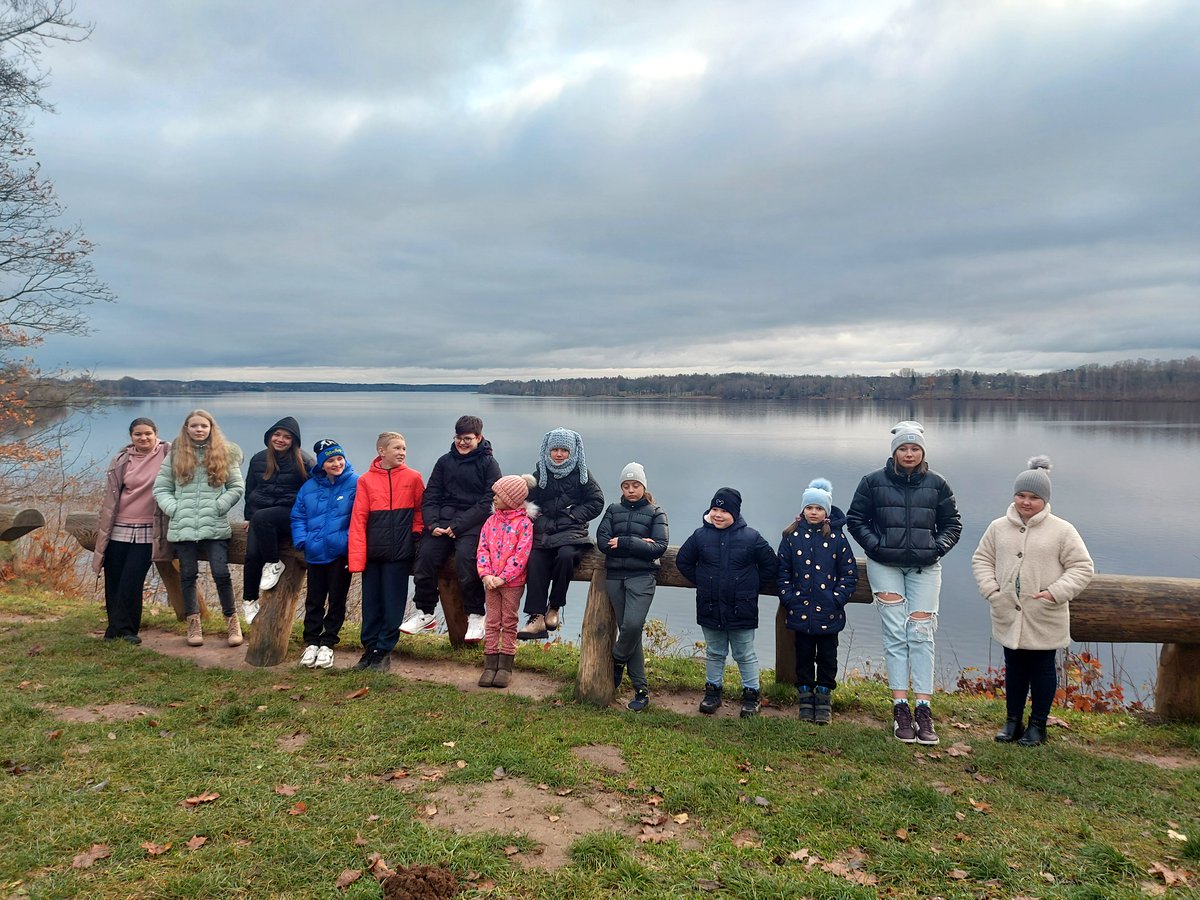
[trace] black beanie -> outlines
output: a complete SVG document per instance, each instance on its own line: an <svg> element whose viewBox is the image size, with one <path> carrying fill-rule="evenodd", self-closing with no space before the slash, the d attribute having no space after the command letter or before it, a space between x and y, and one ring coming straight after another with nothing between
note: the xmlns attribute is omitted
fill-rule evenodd
<svg viewBox="0 0 1200 900"><path fill-rule="evenodd" d="M736 520L740 515L742 500L741 493L731 487L722 487L714 495L709 505L709 509L716 508L722 509L727 512Z"/></svg>

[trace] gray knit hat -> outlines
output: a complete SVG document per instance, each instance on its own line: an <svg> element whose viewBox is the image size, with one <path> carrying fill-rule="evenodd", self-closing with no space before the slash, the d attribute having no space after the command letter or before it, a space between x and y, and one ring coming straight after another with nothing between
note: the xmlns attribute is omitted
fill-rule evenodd
<svg viewBox="0 0 1200 900"><path fill-rule="evenodd" d="M914 421L901 421L890 430L893 436L891 443L891 454L894 455L897 449L902 445L908 443L916 444L924 450L926 449L923 426L919 423Z"/></svg>
<svg viewBox="0 0 1200 900"><path fill-rule="evenodd" d="M648 487L644 468L639 462L630 462L623 468L620 478L620 483L631 481L640 483L644 489Z"/></svg>
<svg viewBox="0 0 1200 900"><path fill-rule="evenodd" d="M1051 481L1048 473L1052 467L1051 459L1044 455L1038 455L1029 459L1026 470L1020 473L1015 480L1013 488L1013 495L1023 491L1031 493L1036 495L1048 503L1051 501Z"/></svg>

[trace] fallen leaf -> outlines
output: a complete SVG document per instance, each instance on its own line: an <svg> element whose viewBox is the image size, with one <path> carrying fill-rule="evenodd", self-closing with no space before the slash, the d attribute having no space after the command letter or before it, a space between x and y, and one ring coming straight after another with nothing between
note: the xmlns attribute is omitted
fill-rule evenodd
<svg viewBox="0 0 1200 900"><path fill-rule="evenodd" d="M662 843L674 837L673 833L647 828L643 828L643 832L636 836L639 843L652 843L657 844Z"/></svg>
<svg viewBox="0 0 1200 900"><path fill-rule="evenodd" d="M969 745L963 742L957 742L947 749L948 755L952 757L962 756L971 754L973 752L973 748Z"/></svg>
<svg viewBox="0 0 1200 900"><path fill-rule="evenodd" d="M369 814L367 821L372 822L379 820L382 817L378 814Z"/></svg>
<svg viewBox="0 0 1200 900"><path fill-rule="evenodd" d="M468 763L464 760L459 759L455 763L456 768L461 770L467 767Z"/></svg>
<svg viewBox="0 0 1200 900"><path fill-rule="evenodd" d="M744 786L748 783L748 779L743 777L738 779L738 783L740 786Z"/></svg>
<svg viewBox="0 0 1200 900"><path fill-rule="evenodd" d="M426 816L431 817L435 816L438 812L438 808L434 804L430 804L425 807L423 811Z"/></svg>
<svg viewBox="0 0 1200 900"><path fill-rule="evenodd" d="M207 843L208 839L206 836L195 835L182 845L189 850L194 850L198 849Z"/></svg>
<svg viewBox="0 0 1200 900"><path fill-rule="evenodd" d="M221 793L213 791L207 791L195 796L186 798L184 802L186 806L193 808L199 805L212 802L220 798Z"/></svg>
<svg viewBox="0 0 1200 900"><path fill-rule="evenodd" d="M1149 896L1165 896L1167 892L1167 888L1163 885L1148 881L1139 882L1139 887L1142 892Z"/></svg>
<svg viewBox="0 0 1200 900"><path fill-rule="evenodd" d="M750 849L762 847L762 842L758 839L758 835L754 831L746 829L738 832L732 837L731 842L736 849Z"/></svg>
<svg viewBox="0 0 1200 900"><path fill-rule="evenodd" d="M344 890L362 877L362 870L354 869L345 869L339 875L335 882L335 889Z"/></svg>
<svg viewBox="0 0 1200 900"><path fill-rule="evenodd" d="M1147 873L1153 876L1158 876L1166 886L1182 885L1185 886L1189 884L1187 871L1181 870L1173 869L1161 862L1154 862L1148 867Z"/></svg>
<svg viewBox="0 0 1200 900"><path fill-rule="evenodd" d="M964 730L968 730L972 728L972 725L966 723L952 722L952 727Z"/></svg>
<svg viewBox="0 0 1200 900"><path fill-rule="evenodd" d="M1051 715L1047 719L1047 725L1059 727L1070 730L1071 725L1059 717Z"/></svg>
<svg viewBox="0 0 1200 900"><path fill-rule="evenodd" d="M708 892L714 892L718 891L723 887L721 882L709 879L701 879L696 881L696 887L701 890Z"/></svg>
<svg viewBox="0 0 1200 900"><path fill-rule="evenodd" d="M657 796L652 796L647 798L645 802L651 806L659 806L662 802L662 798Z"/></svg>
<svg viewBox="0 0 1200 900"><path fill-rule="evenodd" d="M965 880L969 877L969 873L960 869L952 869L947 873L947 877L953 880Z"/></svg>
<svg viewBox="0 0 1200 900"><path fill-rule="evenodd" d="M763 771L768 773L772 773L775 771L769 766L764 766Z"/></svg>
<svg viewBox="0 0 1200 900"><path fill-rule="evenodd" d="M573 793L574 789L570 788L563 788L556 791L555 792L557 796L567 796Z"/></svg>
<svg viewBox="0 0 1200 900"><path fill-rule="evenodd" d="M793 860L800 861L806 860L810 856L810 852L806 847L798 850L790 852L788 858Z"/></svg>
<svg viewBox="0 0 1200 900"><path fill-rule="evenodd" d="M383 781L390 781L403 779L408 777L409 773L404 770L394 770L383 777Z"/></svg>
<svg viewBox="0 0 1200 900"><path fill-rule="evenodd" d="M447 741L442 743L442 746L450 748L455 748L457 741Z"/></svg>
<svg viewBox="0 0 1200 900"><path fill-rule="evenodd" d="M275 787L274 791L277 795L290 797L296 794L298 789L297 787L285 784L282 784Z"/></svg>
<svg viewBox="0 0 1200 900"><path fill-rule="evenodd" d="M956 792L956 788L947 785L941 782L932 782L931 787L939 793L948 796L953 794Z"/></svg>
<svg viewBox="0 0 1200 900"><path fill-rule="evenodd" d="M994 783L995 779L982 773L977 772L972 776L975 781L984 784L989 784ZM1068 799L1068 805L1070 805L1070 801Z"/></svg>
<svg viewBox="0 0 1200 900"><path fill-rule="evenodd" d="M102 791L109 786L109 780L105 779L89 787L89 790L93 792L98 792Z"/></svg>
<svg viewBox="0 0 1200 900"><path fill-rule="evenodd" d="M293 807L288 810L288 815L295 816L304 814L308 809L307 804L303 801L298 801Z"/></svg>
<svg viewBox="0 0 1200 900"><path fill-rule="evenodd" d="M655 815L642 817L640 821L643 824L656 827L665 824L668 818L664 813L659 815Z"/></svg>
<svg viewBox="0 0 1200 900"><path fill-rule="evenodd" d="M82 852L75 856L72 862L72 868L81 869L91 868L97 860L108 858L111 854L111 850L107 844L94 844L87 850Z"/></svg>
<svg viewBox="0 0 1200 900"><path fill-rule="evenodd" d="M370 690L369 687L364 686L345 695L344 699L349 700L359 699L368 695Z"/></svg>
<svg viewBox="0 0 1200 900"><path fill-rule="evenodd" d="M754 801L755 805L762 807L769 807L770 803L765 797L759 796L755 796Z"/></svg>
<svg viewBox="0 0 1200 900"><path fill-rule="evenodd" d="M114 732L109 731L107 735L107 739L110 740L116 740L116 736L115 732Z"/></svg>
<svg viewBox="0 0 1200 900"><path fill-rule="evenodd" d="M257 712L266 712L268 708L267 705L259 705L255 708Z"/></svg>
<svg viewBox="0 0 1200 900"><path fill-rule="evenodd" d="M364 846L368 844L367 839L362 836L361 833L356 833L356 836L352 842L354 846Z"/></svg>
<svg viewBox="0 0 1200 900"><path fill-rule="evenodd" d="M295 686L291 684L281 683L272 685L272 690L280 692L290 690Z"/></svg>
<svg viewBox="0 0 1200 900"><path fill-rule="evenodd" d="M63 731L62 729L56 729L47 733L48 740L53 741L60 739L62 737Z"/></svg>
<svg viewBox="0 0 1200 900"><path fill-rule="evenodd" d="M41 654L44 650L43 645L39 644L35 644L27 650L27 656L33 657Z"/></svg>
<svg viewBox="0 0 1200 900"><path fill-rule="evenodd" d="M908 830L903 827L896 830L895 835L899 840L903 841L907 841L909 836Z"/></svg>
<svg viewBox="0 0 1200 900"><path fill-rule="evenodd" d="M1045 881L1052 884L1056 882L1056 877L1052 873L1044 871L1040 873L1040 877Z"/></svg>
<svg viewBox="0 0 1200 900"><path fill-rule="evenodd" d="M1187 842L1188 836L1173 829L1168 829L1167 834L1169 839L1180 842Z"/></svg>
<svg viewBox="0 0 1200 900"><path fill-rule="evenodd" d="M683 824L689 822L689 815L686 811L679 814L671 817L674 822L678 824Z"/></svg>
<svg viewBox="0 0 1200 900"><path fill-rule="evenodd" d="M171 702L166 705L170 708L180 708L186 705L182 702Z"/></svg>
<svg viewBox="0 0 1200 900"><path fill-rule="evenodd" d="M394 873L388 864L379 853L375 852L370 854L368 858L369 862L368 870L378 881L382 881Z"/></svg>
<svg viewBox="0 0 1200 900"><path fill-rule="evenodd" d="M547 820L552 823L560 820L560 816L551 814L547 816Z"/></svg>
<svg viewBox="0 0 1200 900"><path fill-rule="evenodd" d="M957 811L953 814L958 821L962 821L966 819L966 815L960 811Z"/></svg>
<svg viewBox="0 0 1200 900"><path fill-rule="evenodd" d="M512 845L508 845L503 848L504 854L510 857L520 852L516 846Z"/></svg>
<svg viewBox="0 0 1200 900"><path fill-rule="evenodd" d="M165 844L160 844L150 841L145 841L140 846L147 851L148 856L158 856L167 852L173 845L169 842Z"/></svg>
<svg viewBox="0 0 1200 900"><path fill-rule="evenodd" d="M954 840L960 842L966 842L971 840L970 836L960 831L954 835Z"/></svg>
<svg viewBox="0 0 1200 900"><path fill-rule="evenodd" d="M970 805L978 812L985 813L991 811L990 804L984 801L978 801L973 798L969 798Z"/></svg>

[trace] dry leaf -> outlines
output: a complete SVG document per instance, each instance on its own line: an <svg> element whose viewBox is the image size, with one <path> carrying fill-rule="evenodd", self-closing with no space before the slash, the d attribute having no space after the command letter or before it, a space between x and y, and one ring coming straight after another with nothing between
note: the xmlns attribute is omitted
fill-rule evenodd
<svg viewBox="0 0 1200 900"><path fill-rule="evenodd" d="M1166 886L1182 885L1184 886L1188 885L1188 873L1183 870L1173 869L1160 862L1154 862L1149 867L1147 871L1150 875L1159 877Z"/></svg>
<svg viewBox="0 0 1200 900"><path fill-rule="evenodd" d="M43 645L39 644L35 644L27 650L27 656L33 657L41 654L44 649Z"/></svg>
<svg viewBox="0 0 1200 900"><path fill-rule="evenodd" d="M369 687L364 686L345 695L344 699L350 700L359 699L368 695L370 690Z"/></svg>
<svg viewBox="0 0 1200 900"><path fill-rule="evenodd" d="M769 807L770 803L767 799L761 796L755 796L754 801L755 805L762 807Z"/></svg>
<svg viewBox="0 0 1200 900"><path fill-rule="evenodd" d="M189 850L194 850L198 849L207 843L208 839L206 836L195 835L182 845Z"/></svg>
<svg viewBox="0 0 1200 900"><path fill-rule="evenodd" d="M298 789L297 787L285 784L282 784L275 787L274 791L277 795L290 797L296 794Z"/></svg>
<svg viewBox="0 0 1200 900"><path fill-rule="evenodd" d="M984 801L978 801L973 798L969 798L970 805L977 811L985 814L991 810L990 804Z"/></svg>
<svg viewBox="0 0 1200 900"><path fill-rule="evenodd" d="M1167 832L1167 837L1172 840L1180 842L1187 842L1188 836L1171 828Z"/></svg>
<svg viewBox="0 0 1200 900"><path fill-rule="evenodd" d="M382 817L378 814L369 814L367 821L372 822L379 820Z"/></svg>
<svg viewBox="0 0 1200 900"><path fill-rule="evenodd" d="M404 770L394 770L383 777L383 781L392 781L407 778L409 773Z"/></svg>
<svg viewBox="0 0 1200 900"><path fill-rule="evenodd" d="M896 830L895 835L899 840L904 841L908 841L909 833L907 829L902 827Z"/></svg>
<svg viewBox="0 0 1200 900"><path fill-rule="evenodd" d="M164 854L172 847L172 843L160 844L150 841L145 841L140 846L147 851L148 856L158 856Z"/></svg>
<svg viewBox="0 0 1200 900"><path fill-rule="evenodd" d="M932 782L931 787L939 793L948 796L953 794L956 792L956 788L951 787L941 782Z"/></svg>
<svg viewBox="0 0 1200 900"><path fill-rule="evenodd" d="M435 804L430 804L425 807L423 811L427 817L432 817L438 814L438 810Z"/></svg>
<svg viewBox="0 0 1200 900"><path fill-rule="evenodd" d="M736 849L750 849L762 847L762 843L755 832L747 829L738 832L732 837L731 842Z"/></svg>
<svg viewBox="0 0 1200 900"><path fill-rule="evenodd" d="M335 889L344 890L362 877L362 870L352 869L345 869L339 875L335 882Z"/></svg>
<svg viewBox="0 0 1200 900"><path fill-rule="evenodd" d="M956 811L954 814L955 818L959 821L965 821L966 815L960 811Z"/></svg>
<svg viewBox="0 0 1200 900"><path fill-rule="evenodd" d="M83 869L92 867L97 860L108 858L111 854L111 850L107 844L94 844L87 850L82 852L75 856L72 862L72 868Z"/></svg>
<svg viewBox="0 0 1200 900"><path fill-rule="evenodd" d="M657 796L651 796L644 801L649 805L656 807L662 803L662 798Z"/></svg>
<svg viewBox="0 0 1200 900"><path fill-rule="evenodd" d="M1163 885L1148 881L1139 882L1139 887L1142 892L1149 896L1165 896L1167 892L1167 888Z"/></svg>
<svg viewBox="0 0 1200 900"><path fill-rule="evenodd" d="M288 814L292 816L302 815L306 812L308 808L306 803L303 801L298 801L293 807L288 810Z"/></svg>
<svg viewBox="0 0 1200 900"><path fill-rule="evenodd" d="M379 853L373 852L368 856L369 863L368 870L378 881L382 881L395 872L392 869Z"/></svg>
<svg viewBox="0 0 1200 900"><path fill-rule="evenodd" d="M1070 730L1070 726L1066 721L1059 717L1051 715L1047 719L1047 726L1055 726Z"/></svg>
<svg viewBox="0 0 1200 900"><path fill-rule="evenodd" d="M563 788L555 791L557 796L567 796L573 793L574 789L570 788Z"/></svg>
<svg viewBox="0 0 1200 900"><path fill-rule="evenodd" d="M968 730L972 728L971 724L957 722L953 722L952 727L964 730Z"/></svg>
<svg viewBox="0 0 1200 900"><path fill-rule="evenodd" d="M107 739L110 740L116 740L116 734L117 733L109 731L107 735Z"/></svg>
<svg viewBox="0 0 1200 900"><path fill-rule="evenodd" d="M516 846L512 845L508 845L503 848L504 854L509 857L513 856L520 852Z"/></svg>
<svg viewBox="0 0 1200 900"><path fill-rule="evenodd" d="M259 705L255 708L257 712L266 712L268 708L267 705Z"/></svg>
<svg viewBox="0 0 1200 900"><path fill-rule="evenodd" d="M668 817L664 814L641 817L640 822L646 825L653 826L660 826L666 823Z"/></svg>
<svg viewBox="0 0 1200 900"><path fill-rule="evenodd" d="M442 743L442 746L450 748L455 748L457 741L447 741Z"/></svg>
<svg viewBox="0 0 1200 900"><path fill-rule="evenodd" d="M186 705L182 702L171 702L166 705L170 708L180 708Z"/></svg>
<svg viewBox="0 0 1200 900"><path fill-rule="evenodd" d="M201 804L213 802L221 796L219 792L211 791L207 791L195 796L186 798L184 802L186 806L193 808Z"/></svg>
<svg viewBox="0 0 1200 900"><path fill-rule="evenodd" d="M53 741L57 740L62 737L63 731L62 729L56 729L47 733L48 740Z"/></svg>
<svg viewBox="0 0 1200 900"><path fill-rule="evenodd" d="M748 783L748 779L743 777L738 779L738 782L739 786L743 786L747 784Z"/></svg>
<svg viewBox="0 0 1200 900"><path fill-rule="evenodd" d="M953 880L965 880L969 877L969 873L960 869L952 869L947 873L947 877Z"/></svg>
<svg viewBox="0 0 1200 900"><path fill-rule="evenodd" d="M803 861L809 858L810 852L806 847L792 852L791 852L787 858L798 861Z"/></svg>
<svg viewBox="0 0 1200 900"><path fill-rule="evenodd" d="M678 824L683 824L689 822L689 815L687 812L683 812L677 815L672 816L673 821Z"/></svg>
<svg viewBox="0 0 1200 900"><path fill-rule="evenodd" d="M642 833L637 836L637 841L641 843L653 843L657 844L662 843L674 836L672 833L655 830L648 828L643 828Z"/></svg>
<svg viewBox="0 0 1200 900"><path fill-rule="evenodd" d="M696 882L696 887L701 890L708 892L714 892L719 891L722 887L721 882L709 879L701 879Z"/></svg>
<svg viewBox="0 0 1200 900"><path fill-rule="evenodd" d="M291 684L281 683L272 685L272 690L280 692L290 690L295 686Z"/></svg>
<svg viewBox="0 0 1200 900"><path fill-rule="evenodd" d="M969 745L963 742L957 742L947 749L948 756L955 757L972 754L973 748Z"/></svg>
<svg viewBox="0 0 1200 900"><path fill-rule="evenodd" d="M551 814L547 816L547 820L552 823L560 820L560 816Z"/></svg>
<svg viewBox="0 0 1200 900"><path fill-rule="evenodd" d="M460 770L466 768L468 763L464 760L459 759L455 763L456 768Z"/></svg>
<svg viewBox="0 0 1200 900"><path fill-rule="evenodd" d="M352 842L354 846L364 846L368 844L367 839L362 836L361 833L356 833L356 836Z"/></svg>
<svg viewBox="0 0 1200 900"><path fill-rule="evenodd" d="M971 840L970 836L960 831L954 835L954 840L960 842L966 842Z"/></svg>

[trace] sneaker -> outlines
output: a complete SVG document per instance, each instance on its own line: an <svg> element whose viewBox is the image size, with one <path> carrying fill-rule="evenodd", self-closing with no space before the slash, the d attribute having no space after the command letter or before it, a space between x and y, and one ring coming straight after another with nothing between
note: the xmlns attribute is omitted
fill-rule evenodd
<svg viewBox="0 0 1200 900"><path fill-rule="evenodd" d="M814 695L814 704L813 709L814 713L813 720L817 725L831 725L832 717L831 693L828 688L818 687Z"/></svg>
<svg viewBox="0 0 1200 900"><path fill-rule="evenodd" d="M306 647L300 660L300 665L307 668L312 668L315 664L318 653L321 648L317 645L310 645Z"/></svg>
<svg viewBox="0 0 1200 900"><path fill-rule="evenodd" d="M247 624L250 625L260 612L260 603L255 599L254 601L243 601L243 616Z"/></svg>
<svg viewBox="0 0 1200 900"><path fill-rule="evenodd" d="M485 616L480 614L469 614L467 622L467 628L464 637L464 642L469 643L477 643L483 640L485 636Z"/></svg>
<svg viewBox="0 0 1200 900"><path fill-rule="evenodd" d="M547 610L545 617L545 623L547 631L556 631L560 628L561 620L560 609L552 607Z"/></svg>
<svg viewBox="0 0 1200 900"><path fill-rule="evenodd" d="M742 719L758 715L760 710L760 693L759 689L743 688L741 707L739 715Z"/></svg>
<svg viewBox="0 0 1200 900"><path fill-rule="evenodd" d="M809 723L814 722L814 692L810 686L804 685L798 687L798 717L800 721Z"/></svg>
<svg viewBox="0 0 1200 900"><path fill-rule="evenodd" d="M721 707L723 689L721 685L717 685L712 683L706 683L704 697L699 706L699 711L704 714L709 715L714 714Z"/></svg>
<svg viewBox="0 0 1200 900"><path fill-rule="evenodd" d="M433 630L436 626L436 620L434 614L425 612L418 610L402 623L400 627L401 632L411 635L415 635L427 630Z"/></svg>
<svg viewBox="0 0 1200 900"><path fill-rule="evenodd" d="M186 643L190 646L199 646L203 645L203 639L201 618L199 614L192 614L187 617L187 630Z"/></svg>
<svg viewBox="0 0 1200 900"><path fill-rule="evenodd" d="M907 701L893 704L893 732L896 739L904 743L915 743L917 739L917 731L914 725L911 709Z"/></svg>
<svg viewBox="0 0 1200 900"><path fill-rule="evenodd" d="M390 651L375 651L370 662L366 668L371 671L380 672L389 672L391 665L391 655Z"/></svg>
<svg viewBox="0 0 1200 900"><path fill-rule="evenodd" d="M368 668L373 658L373 652L369 650L365 650L358 661L351 667L356 670L364 670Z"/></svg>
<svg viewBox="0 0 1200 900"><path fill-rule="evenodd" d="M518 640L539 640L548 638L548 633L544 615L539 614L530 616L525 627L520 630L517 635Z"/></svg>
<svg viewBox="0 0 1200 900"><path fill-rule="evenodd" d="M278 582L284 570L285 566L283 562L269 562L264 564L259 584L260 591L268 591L274 589Z"/></svg>
<svg viewBox="0 0 1200 900"><path fill-rule="evenodd" d="M936 745L940 742L933 723L931 709L928 704L918 704L916 708L916 742L922 745Z"/></svg>
<svg viewBox="0 0 1200 900"><path fill-rule="evenodd" d="M334 661L334 653L333 648L322 646L317 653L314 664L314 668L325 669L332 668Z"/></svg>
<svg viewBox="0 0 1200 900"><path fill-rule="evenodd" d="M649 705L648 690L641 689L636 691L634 696L625 707L630 711L639 712L645 710Z"/></svg>
<svg viewBox="0 0 1200 900"><path fill-rule="evenodd" d="M131 644L139 645L143 642L139 635L133 634L125 634L120 636L121 639Z"/></svg>

